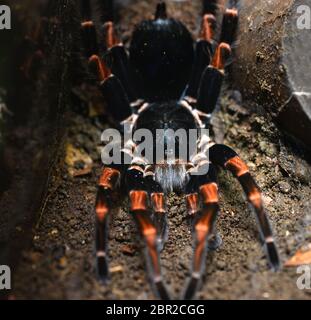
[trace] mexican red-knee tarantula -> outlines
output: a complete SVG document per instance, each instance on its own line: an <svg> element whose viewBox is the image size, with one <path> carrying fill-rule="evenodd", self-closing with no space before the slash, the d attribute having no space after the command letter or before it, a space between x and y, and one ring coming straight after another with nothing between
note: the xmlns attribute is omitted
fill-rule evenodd
<svg viewBox="0 0 311 320"><path fill-rule="evenodd" d="M224 76L225 65L231 54L231 48L238 22L238 11L231 5L224 11L220 37L218 43L214 38L216 23L217 0L204 0L202 27L199 37L195 43L186 27L179 21L167 17L165 2L159 3L153 20L144 21L137 25L133 33L128 54L126 48L116 39L112 17L112 0L101 0L104 10L105 21L103 29L104 41L98 45L95 25L91 17L91 9L90 0L82 1L82 36L90 70L98 77L100 88L107 102L108 111L120 125L130 122L132 132L144 128L153 132L157 129L196 129L209 128L211 116L216 106ZM148 271L155 292L162 300L171 298L162 278L159 255L167 236L165 196L169 191L178 191L185 194L189 214L194 218L194 252L191 276L184 293L184 299L191 299L198 289L204 268L206 253L215 241L215 223L219 208L218 186L216 176L218 167L228 170L238 179L256 216L262 238L270 264L276 270L279 266L279 258L267 216L264 210L260 191L247 166L233 150L227 146L214 143L202 134L197 142L201 147L201 152L185 161L177 156L175 164L169 164L163 159L162 163L150 164L143 157L134 157L135 141L131 141L121 152L132 159L130 165L116 164L104 167L99 181L96 205L96 264L99 277L104 282L108 277L108 255L107 251L108 231L108 219L112 211L114 194L124 186L129 197L130 207L129 211L136 222L145 246ZM204 174L192 174L207 166L209 170Z"/></svg>

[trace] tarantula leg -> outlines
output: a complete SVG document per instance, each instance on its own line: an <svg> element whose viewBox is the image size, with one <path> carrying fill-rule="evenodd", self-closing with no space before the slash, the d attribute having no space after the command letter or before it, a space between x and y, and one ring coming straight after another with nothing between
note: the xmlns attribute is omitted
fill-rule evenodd
<svg viewBox="0 0 311 320"><path fill-rule="evenodd" d="M154 192L150 194L151 200L151 201L153 212L154 212L153 219L155 226L158 232L158 243L159 249L161 252L167 239L168 235L167 221L167 217L165 205L165 197L163 192Z"/></svg>
<svg viewBox="0 0 311 320"><path fill-rule="evenodd" d="M89 59L89 69L92 74L101 82L108 78L111 74L111 73L110 69L107 68L104 62L100 59L98 55L92 55Z"/></svg>
<svg viewBox="0 0 311 320"><path fill-rule="evenodd" d="M114 21L114 0L100 0L96 2L98 2L98 4L100 11L101 21L104 23L108 21Z"/></svg>
<svg viewBox="0 0 311 320"><path fill-rule="evenodd" d="M247 197L249 203L253 209L259 225L260 234L265 246L271 267L276 271L280 266L279 255L274 240L268 217L264 209L260 189L251 175L247 166L240 158L235 151L227 146L217 144L210 148L209 154L212 163L216 164L231 172L239 181Z"/></svg>
<svg viewBox="0 0 311 320"><path fill-rule="evenodd" d="M135 94L133 88L131 84L130 75L129 59L125 48L123 44L117 38L115 34L113 22L109 21L104 24L104 37L105 47L107 50L106 56L105 58L110 66L113 74L119 79L123 86L131 102L135 100Z"/></svg>
<svg viewBox="0 0 311 320"><path fill-rule="evenodd" d="M150 166L145 169L145 177L146 183L150 197L151 206L153 213L153 221L157 230L158 234L158 247L161 252L163 248L168 236L167 212L165 201L166 201L164 193L162 188L160 184L154 180L153 166Z"/></svg>
<svg viewBox="0 0 311 320"><path fill-rule="evenodd" d="M108 231L109 215L112 209L112 195L119 183L121 174L119 170L109 167L104 168L99 181L96 202L96 266L98 275L100 279L105 283L109 275L108 260L107 254L108 242Z"/></svg>
<svg viewBox="0 0 311 320"><path fill-rule="evenodd" d="M103 60L99 56L99 50L96 31L93 21L86 21L81 24L82 28L82 37L84 45L85 54L88 59L89 71L94 75L96 80L101 81L105 80L111 73L111 72L107 67Z"/></svg>
<svg viewBox="0 0 311 320"><path fill-rule="evenodd" d="M110 49L115 46L120 44L120 42L117 37L115 33L114 24L112 21L108 21L104 23L103 28L103 42L104 42L107 49Z"/></svg>
<svg viewBox="0 0 311 320"><path fill-rule="evenodd" d="M204 69L209 65L211 61L211 57L212 47L211 43L205 40L202 39L197 41L196 45L194 62L193 66L190 80L186 92L186 96L191 98L196 99L198 95L198 90Z"/></svg>
<svg viewBox="0 0 311 320"><path fill-rule="evenodd" d="M205 70L202 76L200 86L198 91L198 95L196 108L201 111L205 113L210 114L215 110L217 102L219 97L224 76L223 72L209 65Z"/></svg>
<svg viewBox="0 0 311 320"><path fill-rule="evenodd" d="M122 84L127 94L130 101L132 102L136 99L133 87L132 88L130 77L130 70L128 56L124 46L122 45L116 45L118 46L113 46L109 51L109 55L111 59L111 65L112 73L118 77L118 78Z"/></svg>
<svg viewBox="0 0 311 320"><path fill-rule="evenodd" d="M92 12L90 0L81 0L81 12L82 20L85 21L90 21L92 18Z"/></svg>
<svg viewBox="0 0 311 320"><path fill-rule="evenodd" d="M224 69L226 60L229 56L231 52L230 46L222 42L217 48L214 56L210 66L206 68L202 76L198 93L197 105L197 109L205 113L210 114L215 110L216 106L220 93L224 77Z"/></svg>
<svg viewBox="0 0 311 320"><path fill-rule="evenodd" d="M220 37L221 42L217 47L210 65L206 68L202 76L198 92L197 103L197 109L203 112L208 114L212 113L215 109L219 96L222 84L224 77L224 71L227 61L231 54L231 48L230 44L234 41L234 38L236 31L238 23L238 13L236 9L227 9L224 15L222 26L221 39Z"/></svg>
<svg viewBox="0 0 311 320"><path fill-rule="evenodd" d="M205 14L202 21L202 25L200 34L200 38L197 40L195 52L195 56L191 75L187 90L186 91L186 97L190 97L190 100L196 100L200 83L201 78L204 71L206 67L210 64L211 60L211 56L214 51L215 42L213 41L214 25L216 22L215 16L211 14Z"/></svg>
<svg viewBox="0 0 311 320"><path fill-rule="evenodd" d="M204 271L206 254L208 247L208 242L213 239L215 232L215 223L219 209L218 198L218 188L216 182L216 177L215 170L210 163L211 168L209 169L210 174L196 177L198 185L198 192L203 202L202 207L196 214L194 228L194 236L195 240L194 245L194 252L192 272L191 277L184 293L184 299L188 300L193 298L200 285L202 275Z"/></svg>
<svg viewBox="0 0 311 320"><path fill-rule="evenodd" d="M218 9L218 0L203 0L203 14L213 14L215 16L217 15Z"/></svg>
<svg viewBox="0 0 311 320"><path fill-rule="evenodd" d="M127 183L129 188L130 212L136 222L141 236L145 243L145 252L148 271L156 293L161 299L168 300L171 298L163 282L160 263L160 256L159 254L157 229L152 221L148 207L148 194L144 187L146 187L145 183L144 172L140 167L134 166L129 168L127 175Z"/></svg>
<svg viewBox="0 0 311 320"><path fill-rule="evenodd" d="M198 190L197 192L198 186L200 182L200 178L197 176L191 176L190 180L187 185L186 190L186 202L187 210L189 215L192 219L193 222L200 211L200 196ZM222 244L222 240L219 234L215 231L213 236L208 240L208 244L207 245L209 250L216 250Z"/></svg>
<svg viewBox="0 0 311 320"><path fill-rule="evenodd" d="M222 42L217 48L215 52L214 56L210 65L221 72L224 72L226 62L230 56L231 52L231 48L230 45L224 42Z"/></svg>
<svg viewBox="0 0 311 320"><path fill-rule="evenodd" d="M234 41L237 30L238 22L238 13L237 9L231 8L233 9L226 9L225 13L224 14L222 25L222 29L220 39L220 43L223 42L231 45Z"/></svg>
<svg viewBox="0 0 311 320"><path fill-rule="evenodd" d="M93 55L98 55L99 51L98 46L96 29L94 24L93 21L89 20L81 23L82 35L82 39L84 47L86 57L89 58Z"/></svg>
<svg viewBox="0 0 311 320"><path fill-rule="evenodd" d="M208 41L210 43L214 42L213 41L214 35L215 30L216 20L215 16L212 14L205 14L203 17L202 21L201 34L201 39Z"/></svg>
<svg viewBox="0 0 311 320"><path fill-rule="evenodd" d="M115 120L120 122L125 120L132 115L132 111L130 105L127 95L121 83L115 75L111 75L105 80L100 84L100 89L107 102L107 106L111 115Z"/></svg>

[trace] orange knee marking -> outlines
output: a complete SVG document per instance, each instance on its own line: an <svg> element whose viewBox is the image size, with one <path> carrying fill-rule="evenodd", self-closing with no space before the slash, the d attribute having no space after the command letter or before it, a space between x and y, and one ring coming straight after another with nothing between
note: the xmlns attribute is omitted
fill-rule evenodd
<svg viewBox="0 0 311 320"><path fill-rule="evenodd" d="M208 234L210 230L211 226L212 214L208 214L198 222L195 227L197 245L196 245L194 261L194 269L198 272L201 265L201 260L202 256L205 246L205 241Z"/></svg>
<svg viewBox="0 0 311 320"><path fill-rule="evenodd" d="M164 213L166 212L165 207L165 198L163 193L152 193L151 196L151 201L153 206L153 210L157 213Z"/></svg>
<svg viewBox="0 0 311 320"><path fill-rule="evenodd" d="M213 33L212 24L216 22L215 16L212 14L205 14L203 18L202 23L201 37L202 39L207 41L211 41L213 37Z"/></svg>
<svg viewBox="0 0 311 320"><path fill-rule="evenodd" d="M111 75L111 73L104 63L99 57L98 55L92 55L89 59L89 65L93 65L97 68L96 69L98 75L99 81L103 81Z"/></svg>
<svg viewBox="0 0 311 320"><path fill-rule="evenodd" d="M226 9L225 15L226 14L228 16L233 17L231 18L236 18L238 15L238 10L234 8L230 9Z"/></svg>
<svg viewBox="0 0 311 320"><path fill-rule="evenodd" d="M239 177L243 175L244 174L249 172L248 166L244 163L239 156L235 156L227 161L225 164L225 168L232 172L236 177Z"/></svg>
<svg viewBox="0 0 311 320"><path fill-rule="evenodd" d="M143 233L145 237L146 242L152 262L152 267L153 265L155 275L160 275L160 268L158 254L156 245L157 233L156 229L152 227L152 228L149 229L147 234L145 233Z"/></svg>
<svg viewBox="0 0 311 320"><path fill-rule="evenodd" d="M151 226L144 228L143 230L143 235L147 238L147 242L150 242L150 244L154 243L156 239L157 232L155 227Z"/></svg>
<svg viewBox="0 0 311 320"><path fill-rule="evenodd" d="M143 210L147 210L147 192L143 191L131 191L129 195L130 199L131 207L131 211Z"/></svg>
<svg viewBox="0 0 311 320"><path fill-rule="evenodd" d="M209 183L200 187L200 191L203 199L203 201L205 204L210 203L216 203L219 201L218 192L218 188L216 183Z"/></svg>
<svg viewBox="0 0 311 320"><path fill-rule="evenodd" d="M252 189L254 190L251 190L248 196L249 201L253 204L255 208L260 209L262 206L262 199L260 191L256 188Z"/></svg>
<svg viewBox="0 0 311 320"><path fill-rule="evenodd" d="M118 43L117 39L115 35L114 26L113 22L109 21L104 24L104 27L106 31L106 44L108 48L112 48L114 46L118 44Z"/></svg>
<svg viewBox="0 0 311 320"><path fill-rule="evenodd" d="M109 212L109 208L107 204L102 202L101 202L96 205L96 214L99 221L102 222L105 218L106 216Z"/></svg>
<svg viewBox="0 0 311 320"><path fill-rule="evenodd" d="M113 190L116 186L118 181L119 181L120 176L120 172L118 170L111 168L106 168L104 169L99 181L99 186Z"/></svg>
<svg viewBox="0 0 311 320"><path fill-rule="evenodd" d="M215 68L219 70L224 70L226 61L231 52L231 48L229 44L222 42L217 48L211 63L211 65Z"/></svg>
<svg viewBox="0 0 311 320"><path fill-rule="evenodd" d="M200 219L197 223L195 227L195 229L198 234L198 235L205 236L210 231L213 215L210 211L209 213L207 213L201 218Z"/></svg>
<svg viewBox="0 0 311 320"><path fill-rule="evenodd" d="M152 265L154 269L155 274L158 275L160 274L160 266L158 262L158 254L156 245L157 235L157 231L155 227L146 216L142 215L138 215L137 218L140 226L140 230L146 242L147 247L152 261ZM144 193L141 191L134 191L131 193ZM143 195L142 198L146 198Z"/></svg>
<svg viewBox="0 0 311 320"><path fill-rule="evenodd" d="M200 271L201 265L201 261L204 250L205 245L205 241L200 241L195 250L194 261L194 270L192 271L198 272Z"/></svg>
<svg viewBox="0 0 311 320"><path fill-rule="evenodd" d="M193 215L199 211L199 197L197 193L193 193L186 196L187 207L189 214Z"/></svg>
<svg viewBox="0 0 311 320"><path fill-rule="evenodd" d="M87 28L94 27L94 25L93 21L85 21L81 23L82 28Z"/></svg>
<svg viewBox="0 0 311 320"><path fill-rule="evenodd" d="M145 236L147 242L151 245L151 244L153 240L155 241L156 239L157 231L155 227L150 221L149 219L142 215L139 215L138 218L138 222L139 222L142 234Z"/></svg>

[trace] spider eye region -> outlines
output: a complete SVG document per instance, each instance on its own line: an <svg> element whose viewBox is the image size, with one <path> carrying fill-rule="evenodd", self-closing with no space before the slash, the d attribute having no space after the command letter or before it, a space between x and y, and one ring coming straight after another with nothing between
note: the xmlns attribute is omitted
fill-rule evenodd
<svg viewBox="0 0 311 320"><path fill-rule="evenodd" d="M130 60L139 89L145 99L159 100L172 99L178 99L181 95L189 79L194 57L193 40L191 35L187 28L179 21L172 19L157 19L144 21L136 27L133 34L130 49Z"/></svg>

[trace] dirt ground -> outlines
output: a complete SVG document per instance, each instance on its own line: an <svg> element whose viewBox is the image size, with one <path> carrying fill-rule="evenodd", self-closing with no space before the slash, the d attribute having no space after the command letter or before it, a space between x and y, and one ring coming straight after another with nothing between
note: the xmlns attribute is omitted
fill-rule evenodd
<svg viewBox="0 0 311 320"><path fill-rule="evenodd" d="M121 202L121 209L114 212L111 221L109 254L110 258L111 280L107 286L100 285L96 279L94 267L94 207L97 179L100 172L100 134L106 125L72 111L63 150L51 184L46 202L39 221L33 232L32 245L24 251L17 271L14 275L14 296L18 299L149 299L154 297L146 277L144 258L141 252L142 243L137 234L135 226L127 211L127 201ZM269 213L283 262L287 261L300 247L311 242L311 168L303 158L301 152L285 143L286 139L268 119L260 107L242 100L240 94L227 84L223 92L219 110L213 120L213 131L217 142L224 142L237 150L246 162L263 191L264 203ZM259 242L255 221L242 195L242 189L228 173L220 173L219 179L221 202L221 211L218 221L218 229L223 241L218 249L208 255L206 263L206 274L198 299L311 299L311 290L298 290L296 284L297 277L296 268L284 268L276 273L269 270L264 253ZM191 265L192 241L190 224L186 212L183 198L173 194L168 197L169 227L169 238L161 255L164 277L174 297L181 296ZM89 174L73 178L64 164L65 152L68 143L88 154L94 162L94 168ZM120 30L127 41L129 30L142 16L149 17L155 1L141 2L129 6L126 11L121 12ZM191 8L189 2L170 2L170 13L186 22L193 32L198 31L198 8Z"/></svg>

